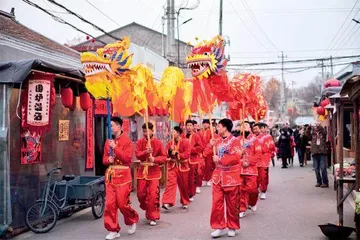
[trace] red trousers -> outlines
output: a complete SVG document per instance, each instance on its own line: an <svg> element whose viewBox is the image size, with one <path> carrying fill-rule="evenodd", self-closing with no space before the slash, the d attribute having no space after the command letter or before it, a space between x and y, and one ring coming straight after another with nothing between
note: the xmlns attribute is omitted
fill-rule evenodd
<svg viewBox="0 0 360 240"><path fill-rule="evenodd" d="M248 208L250 206L254 206L257 204L258 198L258 187L257 176L249 175L241 175L242 183L240 189L241 194L240 203L240 212L245 212Z"/></svg>
<svg viewBox="0 0 360 240"><path fill-rule="evenodd" d="M124 217L124 221L126 225L131 225L138 222L139 218L138 214L135 210L131 208L130 203L131 205L130 195L132 188L132 182L123 185L117 186L110 183L106 183L106 195L105 202L104 221L104 225L107 230L112 232L116 232L120 231L120 227L118 221L118 208Z"/></svg>
<svg viewBox="0 0 360 240"><path fill-rule="evenodd" d="M189 164L190 169L189 174L189 181L188 179L189 186L189 190L188 194L190 198L196 195L196 187L201 187L202 185L202 176L200 163L198 164Z"/></svg>
<svg viewBox="0 0 360 240"><path fill-rule="evenodd" d="M240 190L239 186L223 187L219 184L213 184L212 189L212 209L211 213L210 222L211 228L216 229L222 229L226 228L233 229L240 229L239 213L240 211ZM226 202L226 212L224 208ZM225 214L227 215L225 219Z"/></svg>
<svg viewBox="0 0 360 240"><path fill-rule="evenodd" d="M138 179L137 192L137 196L140 203L140 208L146 211L146 217L147 219L152 221L159 220L160 218L160 191L159 180L157 179L152 180Z"/></svg>
<svg viewBox="0 0 360 240"><path fill-rule="evenodd" d="M208 182L209 181L211 180L212 176L212 174L215 168L215 164L213 160L213 157L211 156L209 157L207 157L203 160L205 160L205 167L203 176L203 180Z"/></svg>
<svg viewBox="0 0 360 240"><path fill-rule="evenodd" d="M168 175L166 187L162 198L162 204L169 204L170 206L174 206L175 204L176 196L176 192L177 186L178 186L180 193L180 201L182 205L188 205L190 202L188 192L189 194L188 185L189 171L183 172L178 169L178 167L174 167L174 168L168 170Z"/></svg>
<svg viewBox="0 0 360 240"><path fill-rule="evenodd" d="M261 192L266 193L268 187L269 181L269 170L268 166L267 168L262 167L258 167L258 185L260 189Z"/></svg>

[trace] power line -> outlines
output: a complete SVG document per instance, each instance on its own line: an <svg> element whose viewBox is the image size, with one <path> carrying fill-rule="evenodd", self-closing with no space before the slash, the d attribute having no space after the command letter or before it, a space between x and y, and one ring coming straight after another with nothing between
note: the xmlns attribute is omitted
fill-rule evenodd
<svg viewBox="0 0 360 240"><path fill-rule="evenodd" d="M278 71L285 70L283 71L290 70L300 70L300 69L305 71L305 70L317 68L322 68L322 66L327 67L331 67L331 66L330 64L325 64L323 65L316 65L304 67L297 67L279 68L251 68L253 69L247 68L237 68L229 67L226 69L231 70L238 70L255 71ZM347 65L351 64L353 62L345 62L347 63L343 63L333 64L332 66L340 66Z"/></svg>
<svg viewBox="0 0 360 240"><path fill-rule="evenodd" d="M254 22L257 27L263 35L269 42L273 47L279 51L281 51L278 48L270 39L257 20L255 16L251 10L249 6L246 1L247 0L241 0L241 2L242 2L245 9L248 10L248 11Z"/></svg>
<svg viewBox="0 0 360 240"><path fill-rule="evenodd" d="M359 50L360 48L343 48L337 49L333 48L335 49L310 49L292 50L286 50L285 52L318 52L322 52L328 50L333 50L346 51ZM273 53L278 53L278 51L266 51L250 52L234 51L236 52L231 52L231 54L237 53L246 54L256 54Z"/></svg>
<svg viewBox="0 0 360 240"><path fill-rule="evenodd" d="M261 43L252 32L248 27L245 22L241 17L239 13L237 11L233 5L230 0L229 1L229 3L233 9L240 20L248 31L252 36L260 45L266 49L269 49Z"/></svg>
<svg viewBox="0 0 360 240"><path fill-rule="evenodd" d="M260 63L251 63L239 64L241 63L235 64L228 64L227 66L231 67L232 66L251 66L266 65L283 64L281 63L283 62L264 62ZM312 59L306 59L294 60L284 61L283 63L297 63L303 62L320 61L325 61L331 59L329 58L314 58ZM350 56L345 56L333 57L332 59L334 60L339 59L356 58L360 57L360 55L352 55Z"/></svg>
<svg viewBox="0 0 360 240"><path fill-rule="evenodd" d="M338 31L334 37L331 41L328 47L327 48L327 49L330 48L333 42L337 37L341 31L346 22L350 16L352 12L357 4L359 0L356 0L355 4L353 6L348 15L345 19Z"/></svg>
<svg viewBox="0 0 360 240"><path fill-rule="evenodd" d="M113 19L106 14L93 4L88 0L85 0L85 1L98 11L104 16L114 23L119 26L122 26L118 23Z"/></svg>
<svg viewBox="0 0 360 240"><path fill-rule="evenodd" d="M54 20L58 22L69 26L80 32L93 38L96 39L95 37L88 33L82 30L71 24L59 17L51 13L47 10L32 2L28 0L21 0L29 5L36 8L51 16ZM100 40L95 40L104 44L106 44L106 43Z"/></svg>
<svg viewBox="0 0 360 240"><path fill-rule="evenodd" d="M70 14L75 16L84 22L92 26L96 29L102 32L106 35L116 40L123 40L120 38L118 38L107 32L93 23L85 19L81 16L69 9L61 4L58 3L54 0L48 0L48 1L61 8L65 10L70 13Z"/></svg>

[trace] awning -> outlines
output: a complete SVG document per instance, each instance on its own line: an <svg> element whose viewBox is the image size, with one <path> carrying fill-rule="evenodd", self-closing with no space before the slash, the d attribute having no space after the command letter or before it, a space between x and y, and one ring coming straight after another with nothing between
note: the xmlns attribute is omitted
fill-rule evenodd
<svg viewBox="0 0 360 240"><path fill-rule="evenodd" d="M0 62L0 83L22 83L27 77L31 70L36 70L58 74L61 74L65 76L76 78L80 80L85 81L83 72L79 69L64 67L52 64L39 59L28 59L24 60L5 62Z"/></svg>

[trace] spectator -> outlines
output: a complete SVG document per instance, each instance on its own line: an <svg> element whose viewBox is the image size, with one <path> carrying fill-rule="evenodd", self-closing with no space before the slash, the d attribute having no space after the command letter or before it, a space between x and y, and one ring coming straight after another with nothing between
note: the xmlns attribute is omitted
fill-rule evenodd
<svg viewBox="0 0 360 240"><path fill-rule="evenodd" d="M279 126L278 125L274 125L276 126L272 128L271 133L272 136L275 143L278 141L280 134L279 130Z"/></svg>
<svg viewBox="0 0 360 240"><path fill-rule="evenodd" d="M287 168L287 159L291 157L290 142L290 136L285 129L281 129L280 131L280 135L279 139L276 144L277 148L277 157L282 159L282 168Z"/></svg>
<svg viewBox="0 0 360 240"><path fill-rule="evenodd" d="M304 163L304 160L306 152L306 147L308 144L309 139L305 132L305 128L304 126L301 130L300 128L299 134L296 139L295 141L296 141L297 150L299 161L300 167L303 167Z"/></svg>
<svg viewBox="0 0 360 240"><path fill-rule="evenodd" d="M326 160L327 152L326 137L326 133L323 127L319 125L317 125L311 135L311 152L313 160L316 176L317 182L316 187L327 188L329 187L329 183L327 173L327 158Z"/></svg>
<svg viewBox="0 0 360 240"><path fill-rule="evenodd" d="M137 140L137 124L136 120L131 120L130 126L131 136L131 140L134 142L138 141Z"/></svg>

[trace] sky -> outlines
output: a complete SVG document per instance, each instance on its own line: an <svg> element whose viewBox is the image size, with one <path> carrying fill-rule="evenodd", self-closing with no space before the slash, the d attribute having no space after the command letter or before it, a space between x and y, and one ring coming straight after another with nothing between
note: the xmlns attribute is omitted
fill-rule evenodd
<svg viewBox="0 0 360 240"><path fill-rule="evenodd" d="M360 0L304 0L300 1L292 0L223 0L223 36L230 40L230 46L227 46L227 51L230 55L230 64L280 61L281 50L288 60L327 57L331 56L360 55L360 24L356 24L352 19L360 19ZM162 28L161 18L164 14L165 0L55 0L107 31L110 31L132 22L136 22L161 32ZM57 22L44 13L20 0L0 0L0 9L9 12L11 7L15 7L15 14L18 21L28 27L60 43L65 43L77 37L85 38L85 36L68 26ZM187 42L195 43L195 37L202 39L209 39L219 33L219 10L220 0L199 0L200 4L195 10L183 10L180 15L179 22L183 22L192 17L192 20L180 27L180 39ZM46 0L30 0L81 29L95 36L102 35L100 32ZM321 74L321 68L304 71L302 69L286 70L284 75L286 84L291 87L292 82L294 88L307 85L316 75ZM236 69L235 72L247 71L257 73L266 81L272 77L281 78L281 70L254 70L254 66L247 69ZM176 8L196 5L197 0L175 0ZM299 64L285 64L285 68L303 67L316 65L316 63L303 63ZM334 60L334 64L347 63L356 59ZM280 68L282 65L267 65L260 68ZM346 66L334 66L335 73ZM330 71L329 66L324 71ZM100 13L100 9L105 15Z"/></svg>

